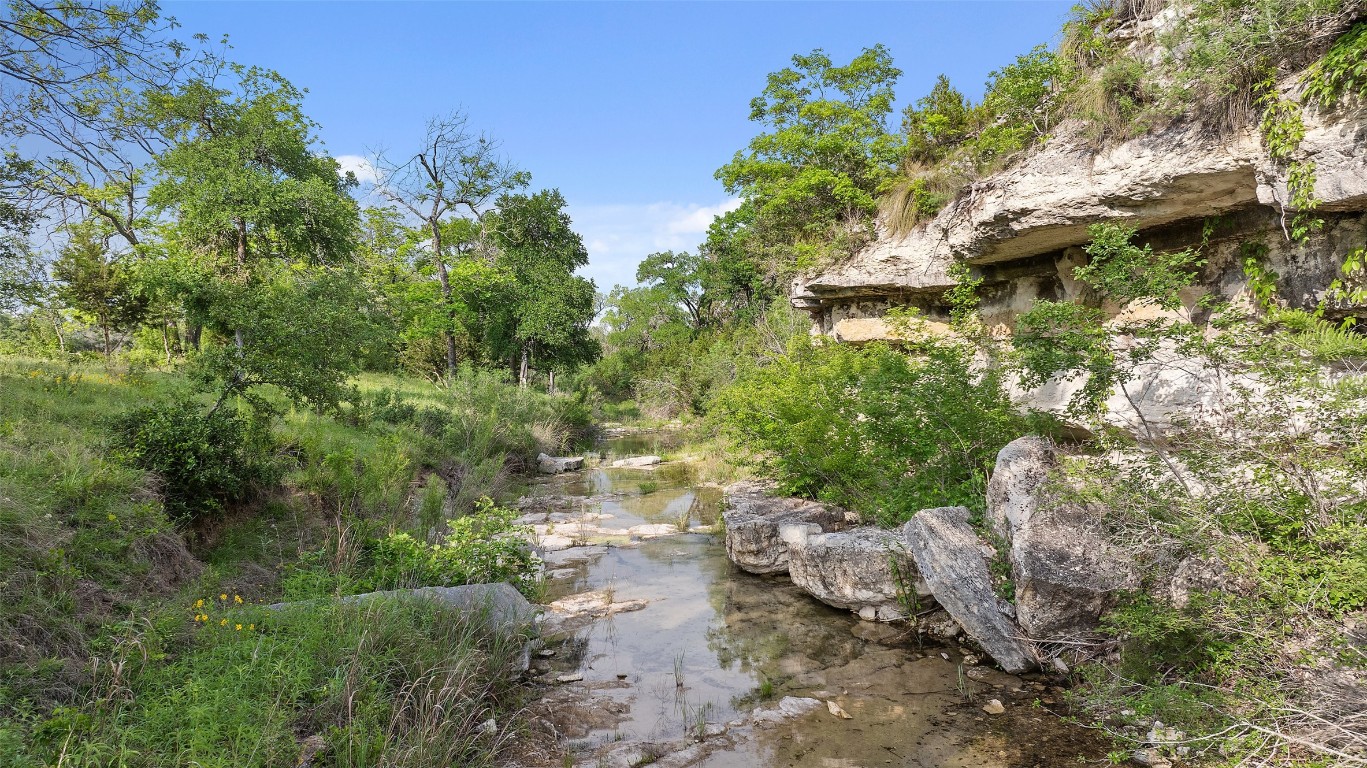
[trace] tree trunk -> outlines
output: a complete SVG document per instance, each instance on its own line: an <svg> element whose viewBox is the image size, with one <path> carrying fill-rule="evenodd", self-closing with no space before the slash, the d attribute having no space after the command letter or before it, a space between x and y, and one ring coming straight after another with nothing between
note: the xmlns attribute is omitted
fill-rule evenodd
<svg viewBox="0 0 1367 768"><path fill-rule="evenodd" d="M186 335L186 342L188 346L192 348L198 353L201 349L202 326L199 325L187 324Z"/></svg>
<svg viewBox="0 0 1367 768"><path fill-rule="evenodd" d="M529 363L529 352L528 348L524 346L522 350L520 367L519 372L519 386L525 389L528 385Z"/></svg>
<svg viewBox="0 0 1367 768"><path fill-rule="evenodd" d="M439 221L432 220L429 222L432 235L433 259L447 312L448 322L454 320L451 300L452 292L449 277L442 250L442 241ZM442 331L446 349L448 374L454 375L457 368L457 352L455 339L449 326Z"/></svg>
<svg viewBox="0 0 1367 768"><path fill-rule="evenodd" d="M166 362L168 369L172 363L172 352L170 342L170 337L169 330L170 322L163 319L161 330L163 338L163 345Z"/></svg>
<svg viewBox="0 0 1367 768"><path fill-rule="evenodd" d="M237 261L239 268L243 270L245 279L247 237L245 220L237 219ZM238 352L238 358L240 362L245 345L242 329L236 329L234 333L235 345Z"/></svg>
<svg viewBox="0 0 1367 768"><path fill-rule="evenodd" d="M55 334L59 343L59 349L64 355L66 352L64 338L61 329L61 321L60 314L53 312L52 316L52 320Z"/></svg>
<svg viewBox="0 0 1367 768"><path fill-rule="evenodd" d="M107 318L101 317L100 324L103 340L103 354L106 360L110 359L111 351L111 345L110 330Z"/></svg>
<svg viewBox="0 0 1367 768"><path fill-rule="evenodd" d="M556 392L556 374L554 370L549 371L548 394L554 395Z"/></svg>

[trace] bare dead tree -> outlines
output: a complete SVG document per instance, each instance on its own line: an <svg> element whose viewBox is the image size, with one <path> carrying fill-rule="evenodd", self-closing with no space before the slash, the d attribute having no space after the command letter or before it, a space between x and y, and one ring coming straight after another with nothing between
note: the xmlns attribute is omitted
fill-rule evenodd
<svg viewBox="0 0 1367 768"><path fill-rule="evenodd" d="M400 160L391 159L382 151L374 153L372 163L378 177L377 191L382 197L420 221L431 237L431 256L448 312L454 313L453 295L448 266L449 243L444 241L443 227L458 218L479 219L498 195L527 185L531 175L516 168L500 154L498 143L485 135L473 132L464 113L458 111L428 120L424 140L419 151ZM451 327L443 330L448 369L453 373L459 360Z"/></svg>

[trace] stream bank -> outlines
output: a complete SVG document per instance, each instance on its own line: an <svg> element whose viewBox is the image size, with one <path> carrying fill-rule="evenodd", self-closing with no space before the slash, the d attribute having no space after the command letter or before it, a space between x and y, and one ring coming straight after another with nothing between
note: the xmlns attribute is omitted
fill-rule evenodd
<svg viewBox="0 0 1367 768"><path fill-rule="evenodd" d="M1061 689L1047 676L1008 676L958 644L933 645L898 624L869 622L816 601L783 577L750 575L730 563L718 527L722 501L720 488L696 484L687 463L666 463L647 468L610 468L615 459L667 452L670 436L658 434L609 438L586 470L543 479L529 486L518 505L544 545L547 573L543 646L533 657L532 676L545 690L533 707L521 765L529 766L591 766L647 765L764 768L771 766L1046 766L1103 761L1110 743L1093 732L1061 721Z"/></svg>

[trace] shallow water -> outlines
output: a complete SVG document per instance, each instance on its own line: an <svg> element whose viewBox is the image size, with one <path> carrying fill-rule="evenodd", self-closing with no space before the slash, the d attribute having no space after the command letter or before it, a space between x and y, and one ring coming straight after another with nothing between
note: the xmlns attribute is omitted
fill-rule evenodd
<svg viewBox="0 0 1367 768"><path fill-rule="evenodd" d="M710 727L718 744L687 764L715 768L767 768L771 766L1021 766L1074 764L1078 754L1096 760L1106 747L1087 733L1068 728L1045 707L1030 706L1036 699L1055 701L1046 681L1026 681L983 666L961 666L962 650L922 644L893 625L864 623L851 613L824 606L780 577L758 577L730 565L720 534L681 533L647 540L623 539L624 546L584 546L547 554L547 602L590 590L608 590L611 601L647 600L645 609L614 614L548 640L553 656L537 660L547 681L562 675L582 675L582 679L553 689L558 702L582 702L581 728L562 728L581 751L620 741L667 742L692 737ZM605 515L596 525L621 530L644 524L667 523L681 531L716 524L720 509L720 490L694 486L686 465L665 465L652 470L592 469L534 484L528 495L581 497L581 509ZM784 696L812 697L835 703L851 716L845 720L823 709L770 728L735 729L756 706L771 706ZM605 460L657 451L660 444L619 438L603 444ZM991 697L1007 703L1007 715L987 716L979 708ZM718 734L728 722L739 735Z"/></svg>

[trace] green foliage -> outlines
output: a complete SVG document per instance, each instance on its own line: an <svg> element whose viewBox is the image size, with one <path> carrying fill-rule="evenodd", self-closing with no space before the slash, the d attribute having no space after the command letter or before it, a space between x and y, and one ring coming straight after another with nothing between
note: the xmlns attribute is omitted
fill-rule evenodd
<svg viewBox="0 0 1367 768"><path fill-rule="evenodd" d="M768 128L715 174L730 193L743 195L750 203L769 243L780 246L828 241L838 230L863 227L875 210L877 189L889 178L902 152L902 140L887 128L887 117L892 111L895 83L900 74L883 45L862 50L848 65L838 66L821 49L792 57L793 66L770 74L763 93L751 101L751 118Z"/></svg>
<svg viewBox="0 0 1367 768"><path fill-rule="evenodd" d="M258 421L245 419L226 409L206 416L199 404L187 400L141 407L115 417L110 423L116 458L155 474L160 482L160 491L168 512L174 517L191 523L220 516L227 504L244 500L271 482L274 477L272 458L273 449L269 434Z"/></svg>
<svg viewBox="0 0 1367 768"><path fill-rule="evenodd" d="M1367 96L1367 22L1360 22L1340 37L1322 57L1308 68L1301 79L1305 97L1327 108L1334 108L1348 95Z"/></svg>
<svg viewBox="0 0 1367 768"><path fill-rule="evenodd" d="M588 263L588 255L579 235L572 230L569 216L564 211L566 201L557 189L529 195L503 195L498 201L496 211L488 216L486 224L499 251L494 264L512 276L508 291L497 297L499 306L493 311L500 318L486 330L486 339L492 359L509 359L516 354L530 355L552 367L570 367L593 360L598 354L597 344L587 333L595 313L595 289L591 280L574 275L574 271Z"/></svg>
<svg viewBox="0 0 1367 768"><path fill-rule="evenodd" d="M132 621L119 626L111 650L125 667L118 681L129 696L110 696L105 708L89 713L63 708L34 726L34 758L60 755L74 764L101 764L112 756L137 756L137 765L277 766L297 763L303 754L297 732L319 734L338 765L493 766L495 734L481 734L479 728L490 717L502 722L516 702L511 683L520 657L523 638L502 636L486 627L481 618L421 601L378 602L361 606L318 606L274 612L210 599L205 607L182 611L204 617L189 633L168 615L146 625Z"/></svg>
<svg viewBox="0 0 1367 768"><path fill-rule="evenodd" d="M1314 197L1315 177L1315 164L1312 160L1297 158L1296 154L1305 135L1305 128L1300 105L1288 99L1276 96L1275 81L1268 80L1259 86L1265 91L1260 103L1264 106L1260 127L1264 145L1270 158L1287 169L1287 193L1289 199L1283 202L1283 208L1294 211L1288 234L1293 240L1304 242L1323 226L1323 221L1312 214L1320 202Z"/></svg>
<svg viewBox="0 0 1367 768"><path fill-rule="evenodd" d="M539 586L539 561L523 536L528 529L515 523L517 511L495 505L488 497L477 500L473 511L459 518L446 521L445 531L431 544L404 532L394 532L366 542L356 562L341 572L333 570L327 550L307 556L287 575L285 593L292 599L353 594L389 589L505 582L511 583L528 596L535 597Z"/></svg>
<svg viewBox="0 0 1367 768"><path fill-rule="evenodd" d="M1088 264L1074 269L1074 277L1086 283L1100 294L1122 303L1140 299L1152 300L1165 309L1175 309L1181 306L1180 291L1192 284L1197 275L1197 269L1205 264L1195 249L1166 253L1154 253L1148 243L1141 247L1133 244L1137 231L1119 224L1103 223L1089 226L1090 243L1083 248L1090 257Z"/></svg>
<svg viewBox="0 0 1367 768"><path fill-rule="evenodd" d="M1045 138L1062 117L1054 96L1068 86L1068 70L1061 59L1042 44L1015 58L1014 62L990 74L983 102L984 108L1011 131L1019 135L1022 148L1033 140Z"/></svg>
<svg viewBox="0 0 1367 768"><path fill-rule="evenodd" d="M60 283L55 296L69 307L94 318L103 333L105 357L111 355L110 332L134 327L143 319L148 302L136 289L126 264L111 257L92 225L71 227L69 241L52 267L53 278Z"/></svg>
<svg viewBox="0 0 1367 768"><path fill-rule="evenodd" d="M1028 311L1018 317L1013 340L1019 363L1023 371L1022 383L1027 387L1040 386L1061 373L1066 381L1087 375L1087 380L1070 405L1070 409L1084 413L1097 411L1110 396L1116 385L1124 379L1121 364L1109 344L1109 334L1103 326L1105 315L1098 309L1075 303L1037 300Z"/></svg>
<svg viewBox="0 0 1367 768"><path fill-rule="evenodd" d="M970 373L971 353L962 346L925 340L911 357L880 343L861 349L844 346L815 346L799 339L788 355L746 373L717 397L713 411L735 442L748 448L763 468L777 476L785 491L839 503L869 514L884 526L900 523L922 508L961 504L980 508L984 479L998 450L1027 428L1010 404L994 372Z"/></svg>
<svg viewBox="0 0 1367 768"><path fill-rule="evenodd" d="M952 86L948 78L942 74L928 95L918 100L904 111L902 128L907 144L906 149L908 157L915 162L931 164L947 156L949 150L963 142L968 136L970 128L970 104L964 95Z"/></svg>
<svg viewBox="0 0 1367 768"><path fill-rule="evenodd" d="M223 343L206 348L194 361L192 373L207 386L218 389L221 398L233 395L252 395L251 389L269 384L278 388L295 402L321 410L333 410L354 393L348 378L358 372L369 347L378 340L379 327L368 312L369 297L350 270L339 268L296 269L279 265L262 265L247 283L201 275L193 290L196 303L189 317L230 339L240 333L242 345Z"/></svg>

